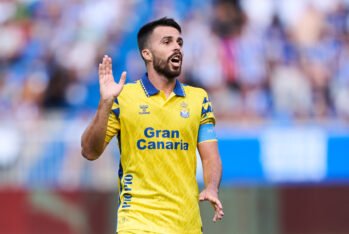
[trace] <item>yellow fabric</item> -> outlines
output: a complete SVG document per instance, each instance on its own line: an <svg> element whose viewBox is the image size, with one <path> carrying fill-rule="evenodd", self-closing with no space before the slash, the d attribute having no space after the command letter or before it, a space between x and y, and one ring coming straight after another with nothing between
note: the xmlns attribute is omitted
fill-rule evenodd
<svg viewBox="0 0 349 234"><path fill-rule="evenodd" d="M196 180L196 151L199 125L210 122L214 124L215 120L206 92L202 89L180 84L185 96L180 96L173 93L167 99L162 91L150 96L141 80L135 83L126 85L113 106L109 118L106 139L107 143L117 134L121 151L121 156L119 174L119 185L120 195L119 200L117 232L138 231L134 233L151 232L169 234L195 234L202 233L202 226L198 202L198 186Z"/></svg>
<svg viewBox="0 0 349 234"><path fill-rule="evenodd" d="M157 234L159 233L153 232L151 232L139 230L127 230L129 231L125 231L117 232L117 234Z"/></svg>
<svg viewBox="0 0 349 234"><path fill-rule="evenodd" d="M203 143L204 142L217 142L217 139L213 139L209 140L205 140L198 143L199 144Z"/></svg>

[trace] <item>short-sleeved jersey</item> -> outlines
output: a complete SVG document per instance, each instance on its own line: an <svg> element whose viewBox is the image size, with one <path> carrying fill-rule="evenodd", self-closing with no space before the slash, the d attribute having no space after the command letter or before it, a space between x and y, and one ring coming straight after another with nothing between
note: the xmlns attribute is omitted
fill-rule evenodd
<svg viewBox="0 0 349 234"><path fill-rule="evenodd" d="M198 186L196 180L196 151L200 124L215 123L211 105L206 92L202 89L183 85L177 80L173 91L167 99L163 92L156 89L145 75L142 79L124 86L123 90L113 105L109 118L106 136L106 141L109 142L113 136L117 135L121 154L119 172L119 199L117 232L135 230L171 234L195 234L203 232L198 201Z"/></svg>

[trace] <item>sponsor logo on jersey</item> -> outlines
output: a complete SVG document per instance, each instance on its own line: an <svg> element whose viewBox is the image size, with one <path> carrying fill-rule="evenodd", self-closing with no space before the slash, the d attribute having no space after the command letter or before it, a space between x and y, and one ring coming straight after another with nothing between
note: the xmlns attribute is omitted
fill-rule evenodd
<svg viewBox="0 0 349 234"><path fill-rule="evenodd" d="M149 114L151 113L147 110L149 107L149 106L145 104L143 104L139 106L140 110L139 114Z"/></svg>
<svg viewBox="0 0 349 234"><path fill-rule="evenodd" d="M123 196L122 208L127 208L131 207L132 196L131 191L132 193L133 176L131 174L127 174L123 179L123 188L124 192L122 196Z"/></svg>
<svg viewBox="0 0 349 234"><path fill-rule="evenodd" d="M188 150L189 146L189 144L181 139L180 138L180 132L177 130L168 130L164 129L164 130L155 129L151 127L149 127L144 129L144 138L139 139L136 144L138 149L141 150L147 150L145 149L152 150L158 149L171 150Z"/></svg>

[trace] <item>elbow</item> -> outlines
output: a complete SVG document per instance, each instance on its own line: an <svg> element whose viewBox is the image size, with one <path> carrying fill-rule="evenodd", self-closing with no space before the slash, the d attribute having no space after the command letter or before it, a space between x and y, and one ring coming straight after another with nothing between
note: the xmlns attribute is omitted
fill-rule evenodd
<svg viewBox="0 0 349 234"><path fill-rule="evenodd" d="M87 151L82 150L81 153L82 156L86 159L90 161L96 160L98 157L99 156L89 153L85 152Z"/></svg>
<svg viewBox="0 0 349 234"><path fill-rule="evenodd" d="M96 145L86 140L83 135L81 139L81 155L86 159L90 161L92 161L98 159L101 154L102 154L104 149L97 149L101 147L98 147L98 145L96 149Z"/></svg>
<svg viewBox="0 0 349 234"><path fill-rule="evenodd" d="M100 154L87 149L82 144L81 154L84 158L90 161L96 160L100 155Z"/></svg>

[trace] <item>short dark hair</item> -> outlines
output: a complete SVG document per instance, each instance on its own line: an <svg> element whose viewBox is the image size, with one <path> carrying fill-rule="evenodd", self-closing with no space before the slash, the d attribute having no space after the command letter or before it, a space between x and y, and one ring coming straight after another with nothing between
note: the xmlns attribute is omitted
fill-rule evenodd
<svg viewBox="0 0 349 234"><path fill-rule="evenodd" d="M145 48L147 41L149 37L155 28L159 26L168 26L172 27L176 29L181 33L181 28L179 24L173 19L171 18L164 17L150 22L142 26L138 32L137 37L138 47L140 52Z"/></svg>

